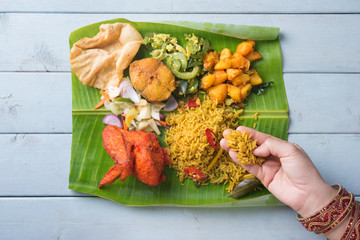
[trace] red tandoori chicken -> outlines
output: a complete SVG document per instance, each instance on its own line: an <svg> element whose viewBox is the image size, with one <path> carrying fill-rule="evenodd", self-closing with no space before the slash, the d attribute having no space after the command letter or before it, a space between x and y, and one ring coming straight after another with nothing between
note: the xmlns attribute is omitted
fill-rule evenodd
<svg viewBox="0 0 360 240"><path fill-rule="evenodd" d="M161 147L155 134L150 132L134 131L128 131L118 127L110 125L107 125L102 133L103 145L107 153L111 156L115 163L103 177L99 184L99 188L111 183L119 178L123 181L132 174L144 183L150 186L156 186L166 179L162 172L164 166L170 163L169 157L165 149Z"/></svg>

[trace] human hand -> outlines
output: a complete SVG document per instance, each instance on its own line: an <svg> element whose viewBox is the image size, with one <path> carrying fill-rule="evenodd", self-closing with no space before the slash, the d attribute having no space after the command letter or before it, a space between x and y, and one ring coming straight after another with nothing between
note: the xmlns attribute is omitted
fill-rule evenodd
<svg viewBox="0 0 360 240"><path fill-rule="evenodd" d="M297 212L304 217L309 216L326 205L331 198L336 194L336 190L326 183L321 176L312 161L302 148L296 144L290 143L274 137L270 135L259 132L253 129L241 126L237 128L237 131L246 131L253 136L251 137L257 140L258 147L252 153L257 156L266 158L266 160L261 166L256 164L243 166L247 171L257 177L270 192L281 201L292 208ZM219 143L224 150L229 151L226 140L224 137ZM237 152L230 151L229 154L232 159L239 164L237 160ZM223 135L226 136L230 130L225 130Z"/></svg>

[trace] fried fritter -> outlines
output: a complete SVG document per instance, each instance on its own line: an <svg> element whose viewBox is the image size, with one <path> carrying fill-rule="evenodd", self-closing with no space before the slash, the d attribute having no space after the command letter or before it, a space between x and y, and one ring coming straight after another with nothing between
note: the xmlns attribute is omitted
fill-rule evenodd
<svg viewBox="0 0 360 240"><path fill-rule="evenodd" d="M157 102L166 100L171 96L171 92L175 90L175 78L172 72L165 64L160 61L153 58L147 58L135 61L130 64L129 72L132 85L138 90L143 97L150 102Z"/></svg>

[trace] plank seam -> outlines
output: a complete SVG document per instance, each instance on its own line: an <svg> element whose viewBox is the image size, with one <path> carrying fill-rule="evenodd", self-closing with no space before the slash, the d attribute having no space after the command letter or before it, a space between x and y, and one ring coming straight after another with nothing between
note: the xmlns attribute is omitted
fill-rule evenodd
<svg viewBox="0 0 360 240"><path fill-rule="evenodd" d="M303 11L297 12L243 12L229 12L223 11L203 12L195 11L191 12L179 11L173 11L169 12L163 11L147 11L146 14L159 14L163 15L168 14L178 14L195 15L201 14L206 15L210 14L227 15L234 15L238 14L249 15L265 15L263 14L270 15L355 15L360 14L360 11L356 11L350 12L335 12L337 11L329 12L307 12ZM112 14L124 14L143 15L145 12L139 12L133 11L135 12L127 11L122 12L110 11L91 11L87 12L83 11L1 11L0 14L82 14L86 15L105 14L111 15Z"/></svg>

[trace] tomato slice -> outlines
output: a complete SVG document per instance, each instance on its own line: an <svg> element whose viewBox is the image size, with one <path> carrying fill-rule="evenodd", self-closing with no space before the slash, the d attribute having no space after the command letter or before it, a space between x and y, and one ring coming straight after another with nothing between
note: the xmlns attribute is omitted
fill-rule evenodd
<svg viewBox="0 0 360 240"><path fill-rule="evenodd" d="M208 142L214 149L218 150L219 148L215 138L215 134L212 130L208 129L205 130Z"/></svg>
<svg viewBox="0 0 360 240"><path fill-rule="evenodd" d="M192 98L188 100L188 102L184 105L185 109L187 107L191 108L192 107L196 107L200 105L197 103L198 98L199 99L201 98L197 97L196 98Z"/></svg>
<svg viewBox="0 0 360 240"><path fill-rule="evenodd" d="M185 173L195 180L201 180L205 178L206 176L199 170L196 168L193 167L189 168L185 168L184 171Z"/></svg>

